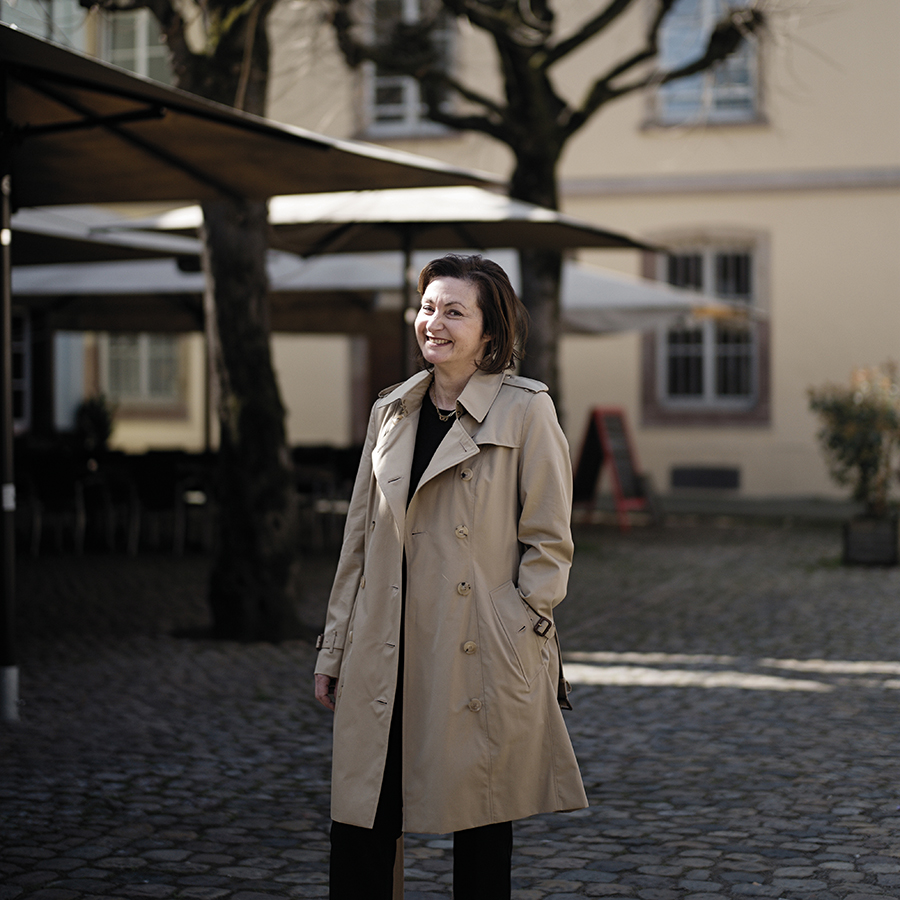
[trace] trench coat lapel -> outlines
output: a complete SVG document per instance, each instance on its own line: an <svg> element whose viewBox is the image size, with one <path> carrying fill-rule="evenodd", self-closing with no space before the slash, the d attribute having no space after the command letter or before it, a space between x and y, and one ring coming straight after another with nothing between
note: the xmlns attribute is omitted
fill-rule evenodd
<svg viewBox="0 0 900 900"><path fill-rule="evenodd" d="M420 372L389 393L378 402L383 405L397 404L397 411L385 422L373 453L373 473L396 521L401 525L405 522L411 465L422 402L431 378L431 372ZM458 400L465 410L465 414L454 422L422 476L417 489L439 474L479 453L476 434L501 388L504 376L475 372Z"/></svg>
<svg viewBox="0 0 900 900"><path fill-rule="evenodd" d="M480 453L476 437L477 431L497 396L503 383L503 375L487 375L477 371L469 381L459 398L459 402L465 410L465 414L455 421L435 453L420 481L419 487L446 470Z"/></svg>
<svg viewBox="0 0 900 900"><path fill-rule="evenodd" d="M457 419L446 434L421 478L417 490L434 477L452 467L479 453L479 448L462 423L462 419Z"/></svg>
<svg viewBox="0 0 900 900"><path fill-rule="evenodd" d="M405 520L411 466L422 400L430 374L422 371L406 381L378 401L380 405L389 406L396 403L397 409L383 424L372 455L373 474L396 522L402 527Z"/></svg>

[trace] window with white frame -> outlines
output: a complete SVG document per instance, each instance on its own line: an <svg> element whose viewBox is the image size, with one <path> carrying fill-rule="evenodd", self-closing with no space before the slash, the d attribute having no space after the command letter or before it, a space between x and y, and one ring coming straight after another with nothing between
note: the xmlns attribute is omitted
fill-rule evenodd
<svg viewBox="0 0 900 900"><path fill-rule="evenodd" d="M181 340L176 335L141 333L106 334L101 342L101 376L103 391L113 402L129 407L171 407L183 402L183 369Z"/></svg>
<svg viewBox="0 0 900 900"><path fill-rule="evenodd" d="M30 321L26 312L14 308L12 312L11 350L12 374L11 384L12 394L12 413L14 434L20 434L29 430L31 423L31 339Z"/></svg>
<svg viewBox="0 0 900 900"><path fill-rule="evenodd" d="M758 42L754 35L748 35L733 55L707 71L662 85L654 94L655 111L654 118L659 125L674 125L717 123L738 123L758 120L759 114ZM702 56L715 25L729 10L748 6L747 0L678 0L663 21L660 36L660 67L665 71L670 71Z"/></svg>
<svg viewBox="0 0 900 900"><path fill-rule="evenodd" d="M396 74L371 63L365 71L364 92L366 127L370 134L383 137L417 135L442 132L444 127L426 118L426 108L418 82L410 76ZM439 15L439 23L433 34L439 60L447 66L451 60L452 19L445 14L426 7L426 0L371 0L371 24L375 39L379 41L388 36L400 22L415 23L424 15Z"/></svg>
<svg viewBox="0 0 900 900"><path fill-rule="evenodd" d="M160 27L156 19L148 9L141 9L110 12L104 14L102 33L102 54L105 61L166 84L172 83L172 72L167 48L163 40Z"/></svg>
<svg viewBox="0 0 900 900"><path fill-rule="evenodd" d="M660 330L658 338L657 387L660 403L671 408L746 409L756 401L758 380L755 330L748 314L747 321L710 318L698 322ZM752 307L754 300L754 254L751 247L698 247L676 251L661 258L659 278L675 286L687 288L722 299Z"/></svg>
<svg viewBox="0 0 900 900"><path fill-rule="evenodd" d="M31 34L80 51L85 49L85 27L86 10L79 5L78 0L1 0L0 5L0 21Z"/></svg>

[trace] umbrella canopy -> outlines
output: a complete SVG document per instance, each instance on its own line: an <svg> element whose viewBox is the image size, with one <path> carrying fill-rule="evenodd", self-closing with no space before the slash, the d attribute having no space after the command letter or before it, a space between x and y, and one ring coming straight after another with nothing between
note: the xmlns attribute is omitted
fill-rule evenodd
<svg viewBox="0 0 900 900"><path fill-rule="evenodd" d="M429 159L356 142L337 140L256 117L145 79L0 24L0 66L5 77L5 115L11 147L14 204L18 207L71 203L155 200L180 202L201 200L227 195L256 199L292 192L497 182L494 178L450 166Z"/></svg>
<svg viewBox="0 0 900 900"><path fill-rule="evenodd" d="M302 255L336 252L363 252L426 249L445 250L502 247L561 250L574 247L651 249L648 244L559 212L506 197L477 186L415 188L396 190L369 190L272 197L269 207L269 219L273 232L270 245L274 247ZM202 224L202 211L195 205L132 224L137 228L192 233Z"/></svg>
<svg viewBox="0 0 900 900"><path fill-rule="evenodd" d="M662 326L670 326L686 318L748 319L760 315L744 303L723 300L686 289L673 287L665 283L631 276L583 264L564 264L561 282L561 315L568 331L578 333L598 334L647 329Z"/></svg>
<svg viewBox="0 0 900 900"><path fill-rule="evenodd" d="M35 309L52 310L52 327L74 330L173 331L202 329L202 274L182 270L173 259L17 267L12 276L17 302ZM561 313L564 326L569 332L601 334L665 326L691 317L736 315L742 311L734 305L701 294L575 262L565 262L561 286ZM272 251L269 256L272 326L275 331L303 330L311 319L303 314L315 309L328 310L331 330L340 330L345 305L338 299L351 297L370 304L377 292L396 291L403 277L403 256L397 252L325 255L304 260L287 253ZM508 271L515 287L518 281L518 264L515 252L501 250L490 255ZM424 265L432 254L419 252L414 257L415 266Z"/></svg>
<svg viewBox="0 0 900 900"><path fill-rule="evenodd" d="M97 227L107 227L111 221L123 221L121 217L110 211L87 205L70 206L21 210L13 215L11 221L14 238L11 245L13 267L54 263L97 262L103 261L188 256L199 256L202 247L198 239L176 235L143 232L97 231Z"/></svg>

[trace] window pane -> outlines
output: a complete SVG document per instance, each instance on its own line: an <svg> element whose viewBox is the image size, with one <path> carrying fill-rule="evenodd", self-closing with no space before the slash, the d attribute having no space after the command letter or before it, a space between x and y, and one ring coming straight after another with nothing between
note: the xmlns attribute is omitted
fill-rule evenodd
<svg viewBox="0 0 900 900"><path fill-rule="evenodd" d="M663 124L691 123L700 120L729 122L750 120L756 115L756 43L752 35L727 59L710 70L662 86L657 93L657 115ZM678 0L663 21L660 37L660 66L665 71L670 71L702 57L713 29L728 10L747 6L747 0Z"/></svg>
<svg viewBox="0 0 900 900"><path fill-rule="evenodd" d="M716 394L721 397L750 397L752 393L752 357L753 345L751 332L745 327L718 325L717 330L717 351Z"/></svg>
<svg viewBox="0 0 900 900"><path fill-rule="evenodd" d="M388 69L374 66L369 69L369 79L366 89L368 124L376 126L385 126L383 133L397 135L418 131L425 127L437 127L427 119L427 110L422 98L419 84L413 77L395 75ZM374 38L380 42L389 41L399 22L414 23L423 15L434 13L434 8L425 9L421 0L374 0L372 6ZM452 18L442 13L437 26L432 33L436 62L441 65L449 66L452 38Z"/></svg>
<svg viewBox="0 0 900 900"><path fill-rule="evenodd" d="M151 399L178 399L178 351L176 338L166 335L151 335L148 339L148 393Z"/></svg>
<svg viewBox="0 0 900 900"><path fill-rule="evenodd" d="M403 84L401 78L391 77L380 77L379 75L376 79L375 97L377 106L393 105L397 106L402 105L404 97Z"/></svg>
<svg viewBox="0 0 900 900"><path fill-rule="evenodd" d="M158 22L148 9L139 9L107 13L105 19L105 54L108 61L139 74L166 83L173 82L167 48L161 38L161 30Z"/></svg>
<svg viewBox="0 0 900 900"><path fill-rule="evenodd" d="M663 345L665 382L660 388L668 399L692 399L705 405L726 401L751 401L756 391L756 344L754 327L744 322L707 320L693 327L676 327L666 331ZM667 255L665 271L666 279L671 284L732 301L753 303L753 252L741 250L705 248Z"/></svg>
<svg viewBox="0 0 900 900"><path fill-rule="evenodd" d="M667 394L671 397L703 397L703 332L701 328L682 329L670 329L667 336L668 363L667 372Z"/></svg>
<svg viewBox="0 0 900 900"><path fill-rule="evenodd" d="M52 39L67 46L84 52L86 48L86 36L85 19L88 12L75 0L52 0L53 32Z"/></svg>
<svg viewBox="0 0 900 900"><path fill-rule="evenodd" d="M46 39L51 36L51 22L48 11L44 9L43 4L34 0L18 0L14 4L3 1L0 5L0 18L4 23L16 25L20 29L29 33Z"/></svg>
<svg viewBox="0 0 900 900"><path fill-rule="evenodd" d="M109 339L108 376L108 392L114 398L136 397L140 396L140 351L138 335L111 335Z"/></svg>
<svg viewBox="0 0 900 900"><path fill-rule="evenodd" d="M698 253L668 255L668 282L674 286L702 291L703 287L703 255Z"/></svg>
<svg viewBox="0 0 900 900"><path fill-rule="evenodd" d="M136 12L119 12L113 14L109 22L109 37L111 50L115 53L127 50L133 57L136 44Z"/></svg>
<svg viewBox="0 0 900 900"><path fill-rule="evenodd" d="M167 84L172 84L172 71L166 48L160 48L161 52L153 52L157 49L152 47L148 59L148 67L147 76L157 81Z"/></svg>
<svg viewBox="0 0 900 900"><path fill-rule="evenodd" d="M134 402L176 402L180 399L181 382L180 345L178 336L142 334L115 334L109 336L106 373L106 391L113 399Z"/></svg>
<svg viewBox="0 0 900 900"><path fill-rule="evenodd" d="M752 273L751 254L744 252L718 253L715 258L716 284L715 293L722 298L750 301L752 297Z"/></svg>

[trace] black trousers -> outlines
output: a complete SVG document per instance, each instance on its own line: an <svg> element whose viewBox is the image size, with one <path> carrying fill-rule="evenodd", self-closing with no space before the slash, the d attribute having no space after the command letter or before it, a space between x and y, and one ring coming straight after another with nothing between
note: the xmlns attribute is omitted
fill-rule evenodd
<svg viewBox="0 0 900 900"><path fill-rule="evenodd" d="M392 900L396 842L402 832L402 789L401 729L402 715L396 707L392 720L384 777L373 829L331 822L330 900ZM457 900L510 900L511 889L512 823L506 822L455 832L453 851L453 897Z"/></svg>

